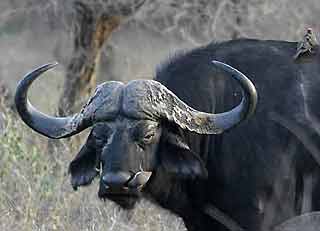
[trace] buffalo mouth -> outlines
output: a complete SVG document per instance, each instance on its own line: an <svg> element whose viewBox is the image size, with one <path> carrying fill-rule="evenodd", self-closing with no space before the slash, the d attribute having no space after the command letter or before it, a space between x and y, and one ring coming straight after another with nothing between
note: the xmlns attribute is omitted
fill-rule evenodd
<svg viewBox="0 0 320 231"><path fill-rule="evenodd" d="M98 194L99 198L104 200L107 199L108 199L114 202L124 209L132 209L135 207L134 206L141 196L141 192L138 190L129 190L121 189L123 190L106 189L105 187L101 186L100 186Z"/></svg>

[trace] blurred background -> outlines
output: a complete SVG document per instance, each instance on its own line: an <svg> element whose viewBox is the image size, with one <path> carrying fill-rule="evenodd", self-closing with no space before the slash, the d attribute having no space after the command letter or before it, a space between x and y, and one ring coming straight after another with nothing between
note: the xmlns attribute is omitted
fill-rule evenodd
<svg viewBox="0 0 320 231"><path fill-rule="evenodd" d="M77 110L92 92L98 83L109 80L127 81L140 78L152 78L157 67L167 59L182 51L213 42L218 42L242 37L278 40L299 41L308 27L312 27L318 36L320 29L320 2L316 0L133 0L93 0L89 1L73 0L0 0L0 7L0 230L177 230L185 230L182 220L146 200L142 200L135 210L128 212L120 209L110 201L100 201L97 196L97 181L88 187L73 192L69 183L68 164L80 147L81 138L77 138L78 142L65 141L61 142L52 142L34 133L23 124L16 116L12 102L12 96L17 83L29 70L48 62L57 61L61 64L34 84L30 92L31 101L42 111L52 114L67 114Z"/></svg>

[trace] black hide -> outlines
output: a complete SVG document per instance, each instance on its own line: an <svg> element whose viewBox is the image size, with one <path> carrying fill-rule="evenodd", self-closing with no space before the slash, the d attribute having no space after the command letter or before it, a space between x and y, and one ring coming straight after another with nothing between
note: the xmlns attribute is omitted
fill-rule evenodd
<svg viewBox="0 0 320 231"><path fill-rule="evenodd" d="M227 214L243 228L247 230L257 231L266 230L291 217L312 210L320 210L319 166L316 160L320 157L320 138L317 131L319 127L320 112L317 105L320 101L320 59L318 49L314 54L305 56L296 61L292 58L296 51L297 43L293 42L241 39L221 43L214 43L177 56L159 68L156 79L170 89L187 104L199 110L209 112L220 112L228 110L239 102L241 95L237 85L222 73L216 71L211 64L211 59L224 62L238 69L252 80L257 89L259 99L256 113L252 118L233 129L221 135L213 136L198 135L187 131L183 131L185 141L192 152L201 158L208 172L207 180L191 179L178 180L160 169L150 183L148 189L150 195L164 207L175 212L183 218L188 229L192 231L229 230L203 212L203 207L211 203ZM174 154L169 146L167 155ZM305 190L310 191L310 195L306 195ZM308 201L309 207L302 201Z"/></svg>

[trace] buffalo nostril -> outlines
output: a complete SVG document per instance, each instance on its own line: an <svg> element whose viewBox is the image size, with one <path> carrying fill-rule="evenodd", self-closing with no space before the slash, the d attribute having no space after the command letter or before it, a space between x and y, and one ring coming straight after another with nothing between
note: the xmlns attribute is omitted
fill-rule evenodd
<svg viewBox="0 0 320 231"><path fill-rule="evenodd" d="M111 172L103 175L101 179L103 183L106 187L110 187L113 188L115 187L119 188L125 186L128 181L131 177L130 173L122 172Z"/></svg>

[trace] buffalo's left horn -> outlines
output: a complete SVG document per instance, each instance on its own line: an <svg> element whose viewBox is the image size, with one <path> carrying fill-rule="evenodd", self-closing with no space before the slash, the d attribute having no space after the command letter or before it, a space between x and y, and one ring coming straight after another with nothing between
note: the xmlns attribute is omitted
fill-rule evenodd
<svg viewBox="0 0 320 231"><path fill-rule="evenodd" d="M158 119L164 118L175 123L182 128L201 134L218 134L235 126L252 115L255 110L257 102L257 95L256 90L252 82L243 74L241 72L230 66L221 62L213 61L213 64L224 70L235 79L236 79L242 89L242 93L243 97L241 103L231 110L221 113L208 113L199 111L191 107L185 103L166 87L159 82L151 80L147 81L143 80L131 81L128 85L126 89L124 100L126 100L127 110L133 107L133 111L139 111L137 108L141 107L143 112L151 117ZM140 93L139 97L140 101L133 100L137 88L139 88Z"/></svg>
<svg viewBox="0 0 320 231"><path fill-rule="evenodd" d="M34 80L35 80L44 72L56 66L58 63L50 63L42 66L27 74L19 83L16 91L15 98L15 104L18 112L22 119L25 123L36 131L48 137L57 139L71 136L78 133L91 125L90 123L84 123L84 121L81 114L75 114L74 116L66 117L55 117L49 116L40 112L32 106L27 97L28 90Z"/></svg>
<svg viewBox="0 0 320 231"><path fill-rule="evenodd" d="M181 127L200 134L218 134L223 132L237 125L242 121L250 117L254 112L256 107L257 101L257 93L254 85L246 76L236 69L224 63L217 61L212 61L213 64L227 72L229 74L238 82L242 89L242 93L243 97L241 103L232 109L232 110L221 113L214 114L203 112L198 111L192 108L181 101L175 95L171 98L173 102L173 110L171 113L165 112L164 113L166 117L172 120Z"/></svg>

